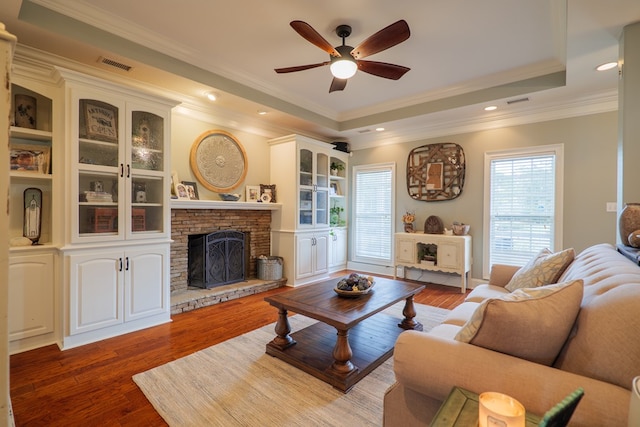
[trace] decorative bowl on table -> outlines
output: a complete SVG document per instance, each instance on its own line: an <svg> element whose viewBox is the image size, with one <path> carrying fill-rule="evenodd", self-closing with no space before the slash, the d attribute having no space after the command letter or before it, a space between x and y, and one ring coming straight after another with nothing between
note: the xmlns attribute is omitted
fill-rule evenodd
<svg viewBox="0 0 640 427"><path fill-rule="evenodd" d="M369 276L363 276L356 273L353 273L347 277L340 280L334 289L338 296L349 298L355 298L367 294L372 290L374 283L373 277Z"/></svg>
<svg viewBox="0 0 640 427"><path fill-rule="evenodd" d="M220 196L223 201L237 201L240 199L241 195L236 193L233 194L229 193L221 193Z"/></svg>

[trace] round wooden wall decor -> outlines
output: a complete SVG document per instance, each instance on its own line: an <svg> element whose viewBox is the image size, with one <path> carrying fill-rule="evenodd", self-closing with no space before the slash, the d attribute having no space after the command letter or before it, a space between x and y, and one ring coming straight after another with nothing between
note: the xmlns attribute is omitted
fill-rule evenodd
<svg viewBox="0 0 640 427"><path fill-rule="evenodd" d="M220 130L212 130L205 132L198 137L192 146L190 154L190 165L198 181L207 189L217 192L226 192L239 186L243 181L246 175L248 166L246 153L241 143L230 133Z"/></svg>
<svg viewBox="0 0 640 427"><path fill-rule="evenodd" d="M413 149L409 154L407 161L407 188L410 198L427 202L449 200L459 197L463 190L465 178L465 155L461 146L454 143L445 142L425 145Z"/></svg>

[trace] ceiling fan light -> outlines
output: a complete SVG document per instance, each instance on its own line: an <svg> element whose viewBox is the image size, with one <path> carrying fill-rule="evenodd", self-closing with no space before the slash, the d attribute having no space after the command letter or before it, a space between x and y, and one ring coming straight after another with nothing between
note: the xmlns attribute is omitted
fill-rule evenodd
<svg viewBox="0 0 640 427"><path fill-rule="evenodd" d="M347 79L353 76L356 72L358 67L355 61L351 59L345 58L339 58L331 63L330 68L332 74L335 78L342 79Z"/></svg>

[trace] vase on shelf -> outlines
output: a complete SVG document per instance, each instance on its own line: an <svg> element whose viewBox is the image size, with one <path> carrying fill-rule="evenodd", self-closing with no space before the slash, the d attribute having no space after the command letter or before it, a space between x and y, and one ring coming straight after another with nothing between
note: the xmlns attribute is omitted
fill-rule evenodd
<svg viewBox="0 0 640 427"><path fill-rule="evenodd" d="M625 245L630 246L629 235L633 232L640 229L640 203L626 203L619 216L619 231L621 242Z"/></svg>

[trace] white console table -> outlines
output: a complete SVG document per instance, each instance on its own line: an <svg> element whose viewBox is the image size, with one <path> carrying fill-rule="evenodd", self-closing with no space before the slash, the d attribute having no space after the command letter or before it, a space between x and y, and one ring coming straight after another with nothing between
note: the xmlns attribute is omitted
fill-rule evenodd
<svg viewBox="0 0 640 427"><path fill-rule="evenodd" d="M461 278L461 292L465 294L468 280L468 274L472 266L471 236L463 236L436 234L426 234L419 232L415 233L395 233L395 256L394 279L397 273L397 267L399 266L424 270L459 274ZM437 254L435 263L431 264L423 262L419 259L419 248L420 244L425 245L432 244L437 246Z"/></svg>

